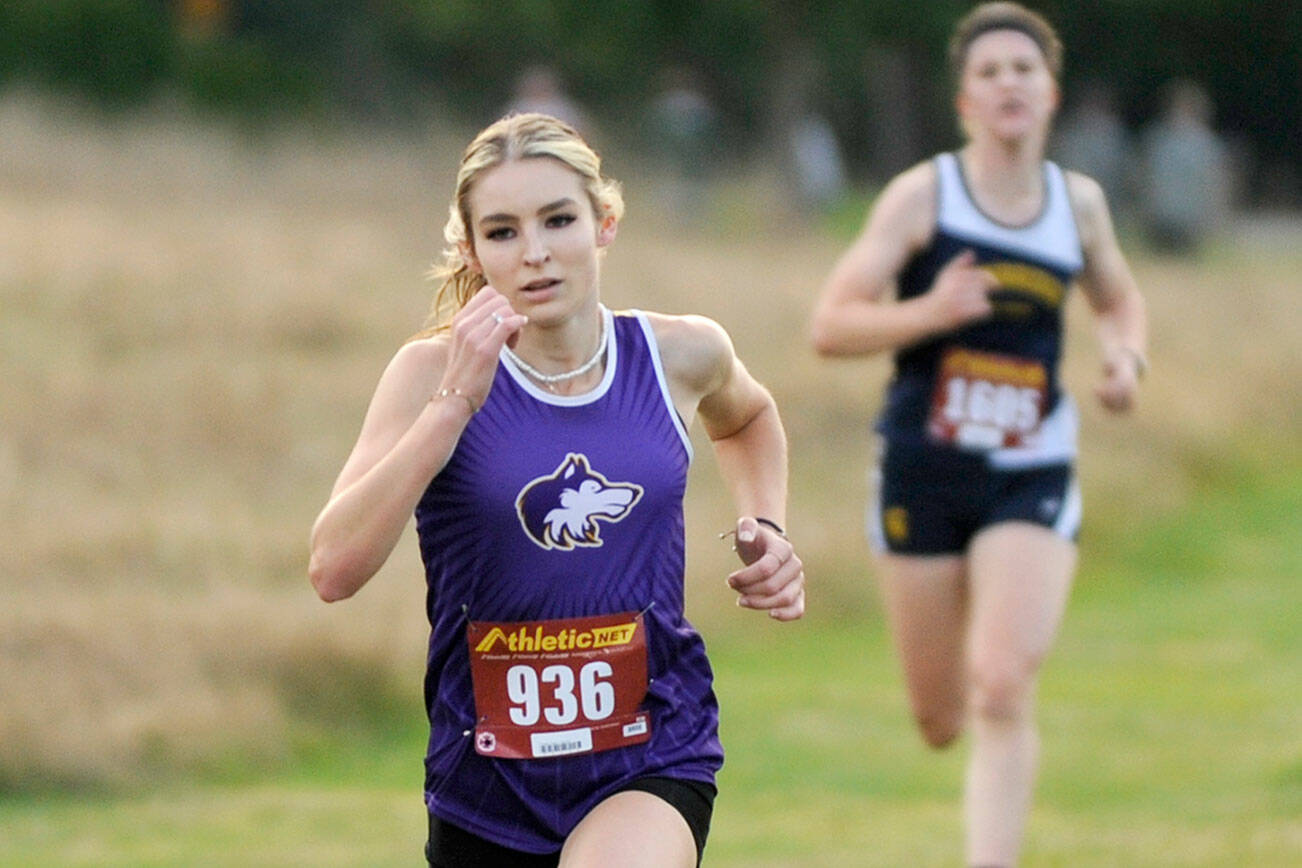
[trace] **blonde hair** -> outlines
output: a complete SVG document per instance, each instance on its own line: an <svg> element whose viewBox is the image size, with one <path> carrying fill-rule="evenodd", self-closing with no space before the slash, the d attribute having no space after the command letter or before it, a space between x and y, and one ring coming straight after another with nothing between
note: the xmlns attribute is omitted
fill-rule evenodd
<svg viewBox="0 0 1302 868"><path fill-rule="evenodd" d="M607 217L622 218L624 206L619 182L601 175L601 159L573 127L554 117L538 113L509 114L482 130L464 151L456 179L456 187L443 233L447 245L442 254L442 262L432 270L431 276L440 282L421 337L447 329L450 317L463 307L485 284L484 276L472 270L463 253L463 247L474 248L469 199L473 184L486 171L512 160L551 158L572 169L582 180L598 223Z"/></svg>
<svg viewBox="0 0 1302 868"><path fill-rule="evenodd" d="M1023 33L1036 43L1044 57L1048 68L1055 80L1061 76L1063 61L1063 46L1054 28L1042 15L1015 2L986 2L975 7L956 24L949 46L949 61L955 82L960 82L969 47L980 35L997 30L1013 30Z"/></svg>

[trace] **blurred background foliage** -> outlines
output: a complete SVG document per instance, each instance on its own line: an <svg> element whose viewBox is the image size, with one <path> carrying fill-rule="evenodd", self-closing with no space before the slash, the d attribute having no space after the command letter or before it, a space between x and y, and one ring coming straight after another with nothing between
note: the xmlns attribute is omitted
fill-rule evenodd
<svg viewBox="0 0 1302 868"><path fill-rule="evenodd" d="M169 97L256 124L285 120L346 121L400 125L448 119L477 127L502 112L517 76L530 65L545 64L557 71L574 99L601 120L598 140L617 140L622 149L645 143L645 111L671 70L687 70L717 108L721 151L741 160L764 156L794 119L793 107L811 107L831 120L855 180L877 184L922 154L955 144L944 44L954 21L973 4L960 0L768 0L602 0L517 0L507 3L442 0L8 0L0 6L0 88L32 82L70 92L111 110ZM1066 102L1087 82L1107 82L1125 124L1136 129L1156 113L1164 82L1193 76L1206 88L1216 108L1215 127L1237 153L1246 205L1302 204L1302 156L1295 139L1302 122L1302 3L1243 3L1236 0L1101 0L1086 4L1053 0L1031 4L1057 24L1067 47Z"/></svg>

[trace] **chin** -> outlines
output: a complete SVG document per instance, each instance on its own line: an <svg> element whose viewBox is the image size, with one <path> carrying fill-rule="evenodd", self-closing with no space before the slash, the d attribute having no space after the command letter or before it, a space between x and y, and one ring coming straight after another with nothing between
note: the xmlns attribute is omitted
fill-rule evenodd
<svg viewBox="0 0 1302 868"><path fill-rule="evenodd" d="M1044 129L1038 123L1020 122L995 125L991 130L991 137L1005 146L1020 146L1033 145L1044 140L1046 134Z"/></svg>
<svg viewBox="0 0 1302 868"><path fill-rule="evenodd" d="M518 305L520 310L537 307L548 303L556 298L555 292L545 291L541 293L531 292L520 292L512 298L513 306Z"/></svg>
<svg viewBox="0 0 1302 868"><path fill-rule="evenodd" d="M574 314L574 306L566 298L554 296L544 299L531 299L522 301L517 311L527 316L531 325L542 326L551 326L563 322Z"/></svg>

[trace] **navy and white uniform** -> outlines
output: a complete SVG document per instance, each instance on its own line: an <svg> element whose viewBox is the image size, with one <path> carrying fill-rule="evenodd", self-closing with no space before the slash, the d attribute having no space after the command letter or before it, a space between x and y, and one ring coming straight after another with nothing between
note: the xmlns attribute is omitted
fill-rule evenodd
<svg viewBox="0 0 1302 868"><path fill-rule="evenodd" d="M431 627L425 695L431 730L426 760L426 803L432 815L497 844L532 853L555 852L578 821L600 801L636 778L655 775L711 784L724 759L717 733L717 704L703 641L684 616L684 525L682 504L692 449L686 430L673 406L651 326L641 312L614 314L603 308L610 336L605 375L587 395L559 396L541 390L503 354L485 405L470 420L446 466L431 483L416 509L417 530L428 583L427 609ZM469 665L467 629L471 622L531 622L600 616L624 612L643 613L648 689L642 706L650 715L650 739L642 743L560 757L505 759L481 755L475 746L476 702Z"/></svg>
<svg viewBox="0 0 1302 868"><path fill-rule="evenodd" d="M1083 253L1063 171L1050 161L1043 164L1045 197L1040 213L1025 225L1007 225L985 214L971 197L958 156L946 152L935 157L938 193L936 226L930 244L907 263L898 280L898 297L903 301L929 291L940 269L965 250L974 251L978 265L995 274L999 287L991 293L993 316L899 350L877 429L882 438L877 498L870 504L868 531L874 546L903 554L960 553L977 530L1003 520L1027 520L1050 527L1072 539L1079 529L1079 497L1071 467L1076 454L1077 415L1074 404L1059 384L1064 309L1071 283L1083 268Z"/></svg>

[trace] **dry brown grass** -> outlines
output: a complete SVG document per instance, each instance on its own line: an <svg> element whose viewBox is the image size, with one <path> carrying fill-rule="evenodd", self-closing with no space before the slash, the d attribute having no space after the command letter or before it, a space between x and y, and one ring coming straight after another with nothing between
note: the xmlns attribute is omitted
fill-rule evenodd
<svg viewBox="0 0 1302 868"><path fill-rule="evenodd" d="M314 599L303 576L307 529L350 445L375 379L396 345L420 324L431 292L421 276L435 254L459 136L446 132L414 139L286 134L249 142L224 129L155 116L94 123L26 98L8 98L0 110L0 551L0 789L63 782L116 783L238 755L253 760L283 756L296 714L339 715L363 689L373 701L416 691L424 634L418 564L410 538L372 586L345 606L325 607ZM866 428L887 370L884 360L832 364L815 359L804 340L807 310L842 241L764 216L775 199L756 184L714 224L690 232L656 211L651 180L627 176L630 215L606 266L608 304L714 315L730 329L744 359L780 400L792 443L792 525L814 580L813 605L828 615L872 606L860 520L868 455ZM1153 374L1137 421L1104 419L1086 398L1095 365L1087 315L1076 309L1067 374L1085 409L1086 490L1094 504L1123 503L1123 515L1178 509L1200 470L1242 447L1296 451L1302 433L1295 387L1302 372L1295 284L1302 233L1289 228L1282 241L1245 238L1200 265L1141 260L1136 264L1154 319ZM721 581L729 553L711 535L731 514L702 442L689 509L693 609L708 624L730 603Z"/></svg>

